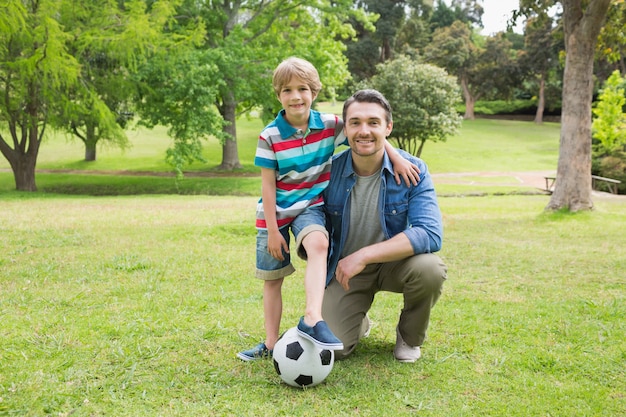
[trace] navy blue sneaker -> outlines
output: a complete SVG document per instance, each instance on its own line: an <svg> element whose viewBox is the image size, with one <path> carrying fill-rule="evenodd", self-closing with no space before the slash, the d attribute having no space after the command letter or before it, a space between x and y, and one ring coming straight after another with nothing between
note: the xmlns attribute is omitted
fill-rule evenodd
<svg viewBox="0 0 626 417"><path fill-rule="evenodd" d="M319 321L312 327L305 324L304 317L301 317L297 327L297 330L300 335L309 340L322 349L335 350L341 350L344 348L342 343L332 332L328 327L325 321Z"/></svg>
<svg viewBox="0 0 626 417"><path fill-rule="evenodd" d="M237 353L238 358L244 361L250 361L267 358L272 358L273 351L268 349L264 342L262 342L254 347L248 350L242 351Z"/></svg>

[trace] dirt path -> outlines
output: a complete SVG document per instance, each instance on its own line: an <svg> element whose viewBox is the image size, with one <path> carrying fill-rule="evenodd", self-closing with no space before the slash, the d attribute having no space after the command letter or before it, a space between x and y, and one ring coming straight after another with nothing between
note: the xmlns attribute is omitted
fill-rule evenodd
<svg viewBox="0 0 626 417"><path fill-rule="evenodd" d="M546 183L545 176L555 176L555 171L529 171L527 172L481 172L459 173L447 173L431 174L435 184L457 184L472 185L476 184L480 185L505 186L526 186L537 191L545 191L546 187ZM616 195L611 193L598 191L593 190L591 195L596 199L618 200L626 202L626 195ZM488 180L493 179L492 183Z"/></svg>
<svg viewBox="0 0 626 417"><path fill-rule="evenodd" d="M543 189L546 187L545 176L555 175L555 171L531 171L527 172L480 172L458 173L449 173L431 174L435 183L461 184L474 185L472 184L491 185L516 186L525 186ZM477 177L482 179L476 182ZM488 180L492 178L492 183Z"/></svg>

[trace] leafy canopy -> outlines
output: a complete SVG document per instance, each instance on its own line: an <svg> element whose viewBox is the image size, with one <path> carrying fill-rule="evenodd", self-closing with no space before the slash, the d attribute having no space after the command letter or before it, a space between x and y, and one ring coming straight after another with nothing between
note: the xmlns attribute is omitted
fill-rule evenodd
<svg viewBox="0 0 626 417"><path fill-rule="evenodd" d="M593 138L597 140L596 147L596 151L603 154L610 154L618 150L623 149L626 144L626 113L623 112L623 108L626 103L625 92L624 86L626 85L624 78L622 78L618 70L615 70L610 77L606 80L599 96L599 100L593 110L594 119L592 125Z"/></svg>
<svg viewBox="0 0 626 417"><path fill-rule="evenodd" d="M390 138L396 140L400 148L419 157L422 151L425 141L445 141L448 136L456 134L461 124L461 118L455 110L455 104L460 100L460 93L455 77L449 76L445 70L429 64L419 64L405 56L399 56L396 60L377 65L378 73L371 80L371 86L381 92L389 101L393 109L394 127Z"/></svg>

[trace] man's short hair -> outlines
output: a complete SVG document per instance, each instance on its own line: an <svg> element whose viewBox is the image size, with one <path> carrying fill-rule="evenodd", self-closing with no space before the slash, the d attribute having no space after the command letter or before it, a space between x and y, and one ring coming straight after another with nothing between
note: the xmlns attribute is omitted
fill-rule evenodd
<svg viewBox="0 0 626 417"><path fill-rule="evenodd" d="M379 91L372 89L363 89L365 90L360 90L355 93L349 98L344 102L343 111L342 115L345 122L346 120L348 107L355 102L359 102L374 103L378 104L385 110L387 123L392 122L392 110L390 105L386 98Z"/></svg>

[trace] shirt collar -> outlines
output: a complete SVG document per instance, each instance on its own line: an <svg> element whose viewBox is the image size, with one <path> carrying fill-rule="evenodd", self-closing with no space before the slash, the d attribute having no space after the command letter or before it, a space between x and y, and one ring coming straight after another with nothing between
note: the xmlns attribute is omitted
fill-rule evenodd
<svg viewBox="0 0 626 417"><path fill-rule="evenodd" d="M355 174L353 167L352 160L352 154L350 150L347 150L348 155L347 156L347 160L344 168L343 175L345 177L349 177ZM394 176L393 165L390 160L388 155L386 149L384 151L382 168L380 172L387 171Z"/></svg>
<svg viewBox="0 0 626 417"><path fill-rule="evenodd" d="M284 117L285 111L283 108L279 113L276 119L276 125L280 133L282 139L286 139L290 137L296 133L297 129L290 125ZM324 123L319 112L315 110L310 110L309 120L308 127L309 130L323 130L325 127Z"/></svg>

